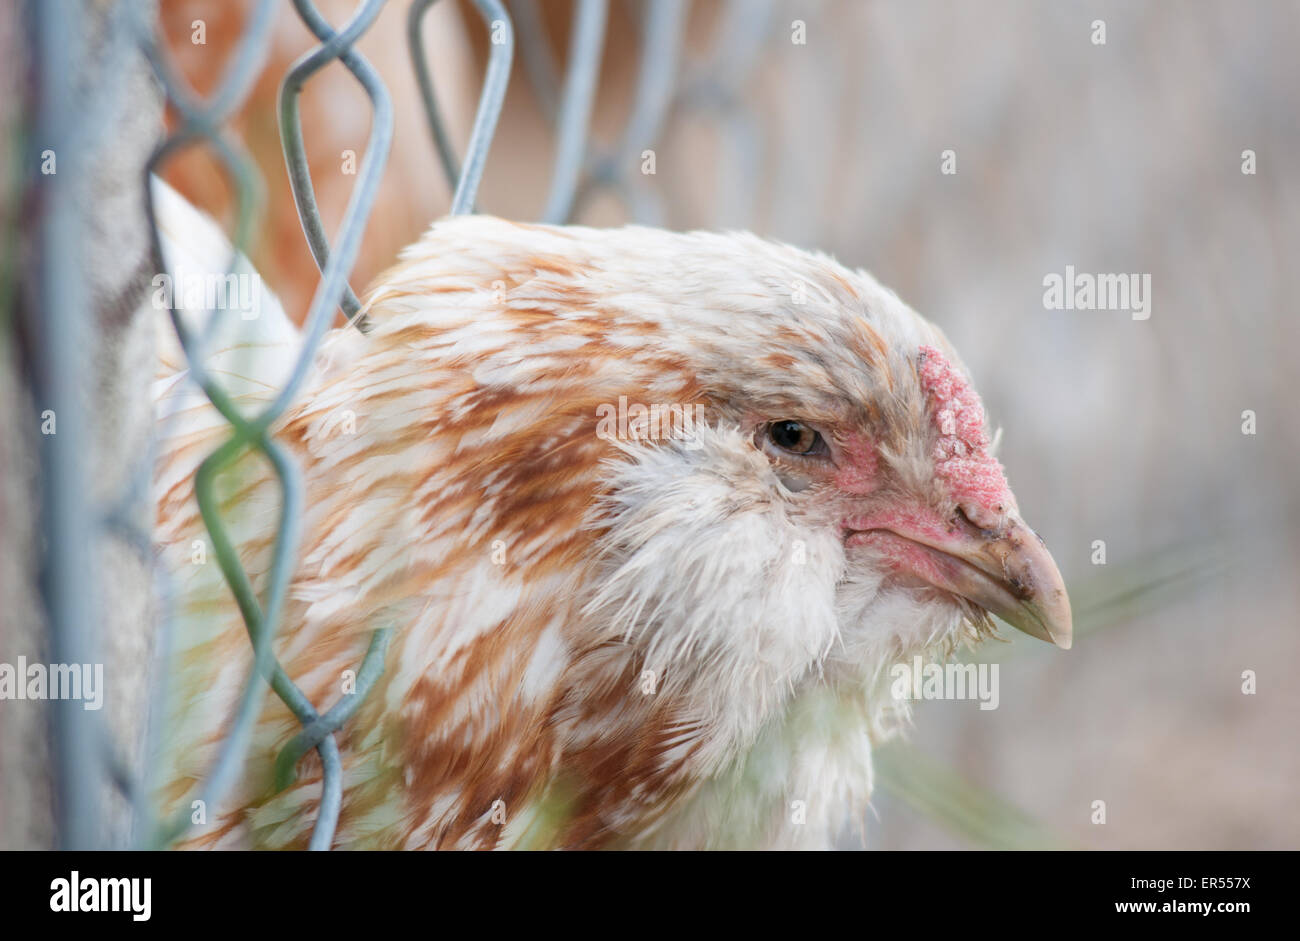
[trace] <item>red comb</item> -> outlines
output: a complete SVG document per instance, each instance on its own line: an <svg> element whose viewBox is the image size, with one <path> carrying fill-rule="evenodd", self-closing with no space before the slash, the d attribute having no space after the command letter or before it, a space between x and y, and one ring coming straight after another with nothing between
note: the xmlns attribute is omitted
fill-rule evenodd
<svg viewBox="0 0 1300 941"><path fill-rule="evenodd" d="M965 376L934 347L920 347L919 375L922 388L926 395L930 418L938 436L933 455L936 474L976 525L991 529L997 526L1005 512L1014 508L1014 502L1001 466L988 452L989 441L984 429L985 415L981 401Z"/></svg>

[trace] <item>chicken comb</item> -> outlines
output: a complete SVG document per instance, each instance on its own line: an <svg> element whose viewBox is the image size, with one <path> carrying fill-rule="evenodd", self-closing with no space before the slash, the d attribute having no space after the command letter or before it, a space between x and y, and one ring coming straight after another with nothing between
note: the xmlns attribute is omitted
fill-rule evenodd
<svg viewBox="0 0 1300 941"><path fill-rule="evenodd" d="M930 419L937 436L932 455L936 474L971 521L981 527L991 529L999 527L1007 511L1014 509L1014 502L1001 465L989 452L990 443L985 428L985 413L981 401L965 376L936 347L922 346L919 351L918 374L922 389L926 396Z"/></svg>

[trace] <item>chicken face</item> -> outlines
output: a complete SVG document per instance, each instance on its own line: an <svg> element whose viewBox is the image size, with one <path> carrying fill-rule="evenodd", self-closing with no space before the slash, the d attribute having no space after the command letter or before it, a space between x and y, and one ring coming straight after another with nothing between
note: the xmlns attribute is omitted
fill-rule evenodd
<svg viewBox="0 0 1300 941"><path fill-rule="evenodd" d="M1030 635L1068 649L1071 645L1071 614L1063 580L1040 538L1023 522L999 464L990 454L982 405L962 373L935 347L922 345L916 353L916 385L893 386L889 394L912 397L909 412L925 415L925 421L901 435L869 417L883 409L865 409L849 418L759 420L754 432L754 444L769 458L783 488L809 507L804 512L841 532L849 562L882 573L880 591L932 596L936 603L951 606L955 618L983 619L980 611L997 616Z"/></svg>
<svg viewBox="0 0 1300 941"><path fill-rule="evenodd" d="M705 313L677 312L690 331L666 330L665 345L693 362L713 414L737 425L771 466L773 500L810 533L834 533L844 552L838 603L845 638L869 623L873 641L894 640L896 649L924 645L967 626L983 634L990 613L1031 635L1069 649L1072 616L1062 577L1043 543L1022 519L1002 469L992 455L983 406L944 335L863 272L849 272L825 257L777 249L753 240L745 257L751 262L716 280L696 302ZM678 332L694 338L693 349L677 343ZM730 319L719 325L713 315L720 310ZM744 291L742 280L763 289ZM691 260L679 265L688 278Z"/></svg>

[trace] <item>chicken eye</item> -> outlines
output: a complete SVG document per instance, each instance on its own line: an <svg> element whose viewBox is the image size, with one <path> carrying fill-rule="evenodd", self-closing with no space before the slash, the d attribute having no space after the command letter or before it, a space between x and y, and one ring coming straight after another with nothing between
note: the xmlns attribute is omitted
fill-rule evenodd
<svg viewBox="0 0 1300 941"><path fill-rule="evenodd" d="M771 423L768 427L768 436L773 443L782 449L796 454L805 455L817 453L824 449L824 443L820 433L800 422L792 420L782 420Z"/></svg>

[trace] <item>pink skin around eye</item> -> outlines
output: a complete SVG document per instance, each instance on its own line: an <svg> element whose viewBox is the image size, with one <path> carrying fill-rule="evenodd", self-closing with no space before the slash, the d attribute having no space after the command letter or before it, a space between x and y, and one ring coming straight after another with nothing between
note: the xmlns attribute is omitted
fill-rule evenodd
<svg viewBox="0 0 1300 941"><path fill-rule="evenodd" d="M875 490L877 486L878 457L875 447L867 436L859 432L851 432L838 442L840 456L839 467L833 479L837 488L845 493L855 495L865 495Z"/></svg>

